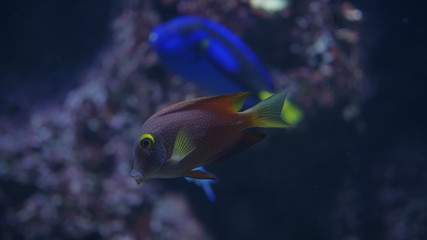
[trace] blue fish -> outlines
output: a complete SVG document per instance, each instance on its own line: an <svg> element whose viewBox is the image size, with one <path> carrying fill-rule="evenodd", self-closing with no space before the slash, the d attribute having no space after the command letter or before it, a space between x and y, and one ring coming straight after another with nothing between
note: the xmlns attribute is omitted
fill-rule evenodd
<svg viewBox="0 0 427 240"><path fill-rule="evenodd" d="M240 92L251 92L259 94L262 91L274 92L274 85L271 77L256 55L247 45L228 29L221 25L208 19L194 16L182 16L171 20L155 28L151 33L149 38L152 46L163 64L171 71L179 75L185 80L189 80L195 83L213 95ZM252 104L253 105L259 101L257 98Z"/></svg>

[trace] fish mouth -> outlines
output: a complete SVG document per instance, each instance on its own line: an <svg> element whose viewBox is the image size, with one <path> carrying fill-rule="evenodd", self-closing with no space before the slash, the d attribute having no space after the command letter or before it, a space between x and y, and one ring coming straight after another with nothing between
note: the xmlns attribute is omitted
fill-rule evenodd
<svg viewBox="0 0 427 240"><path fill-rule="evenodd" d="M144 178L141 172L134 170L132 170L131 175L131 176L136 182L138 184L142 183L144 180Z"/></svg>

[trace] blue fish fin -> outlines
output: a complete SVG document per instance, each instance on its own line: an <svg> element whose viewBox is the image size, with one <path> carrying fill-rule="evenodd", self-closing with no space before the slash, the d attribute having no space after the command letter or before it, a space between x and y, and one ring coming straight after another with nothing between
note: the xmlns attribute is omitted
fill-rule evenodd
<svg viewBox="0 0 427 240"><path fill-rule="evenodd" d="M208 38L201 42L201 48L205 50L208 54L208 55L215 65L219 67L224 71L228 73L234 73L238 72L240 68L240 64L238 59L229 48L218 40L212 38Z"/></svg>
<svg viewBox="0 0 427 240"><path fill-rule="evenodd" d="M192 182L196 184L198 186L202 188L211 203L216 201L216 196L212 188L211 184L217 182L217 180L203 179L197 179L186 177L185 178L188 182ZM197 170L206 172L203 167L199 167L201 168L194 169Z"/></svg>

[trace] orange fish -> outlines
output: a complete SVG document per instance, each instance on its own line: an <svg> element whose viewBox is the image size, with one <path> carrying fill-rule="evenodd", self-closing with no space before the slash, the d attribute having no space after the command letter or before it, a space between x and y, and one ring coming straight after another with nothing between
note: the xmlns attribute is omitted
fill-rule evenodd
<svg viewBox="0 0 427 240"><path fill-rule="evenodd" d="M201 167L225 160L242 151L264 138L262 134L250 132L247 128L258 127L287 128L292 127L281 118L287 92L281 92L268 98L254 106L242 112L238 112L251 93L240 93L228 94L210 97L199 98L178 103L165 108L151 116L143 125L141 136L135 148L135 156L134 167L131 174L138 184L150 178L166 178L185 177L199 179L217 179L217 177L205 171Z"/></svg>

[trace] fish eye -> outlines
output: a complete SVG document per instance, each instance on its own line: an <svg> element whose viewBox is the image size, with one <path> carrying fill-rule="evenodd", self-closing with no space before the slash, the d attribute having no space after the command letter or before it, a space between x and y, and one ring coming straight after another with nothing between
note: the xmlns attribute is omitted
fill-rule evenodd
<svg viewBox="0 0 427 240"><path fill-rule="evenodd" d="M152 148L154 143L154 139L152 135L150 134L147 134L143 135L140 139L140 144L141 148L146 149L150 149Z"/></svg>

